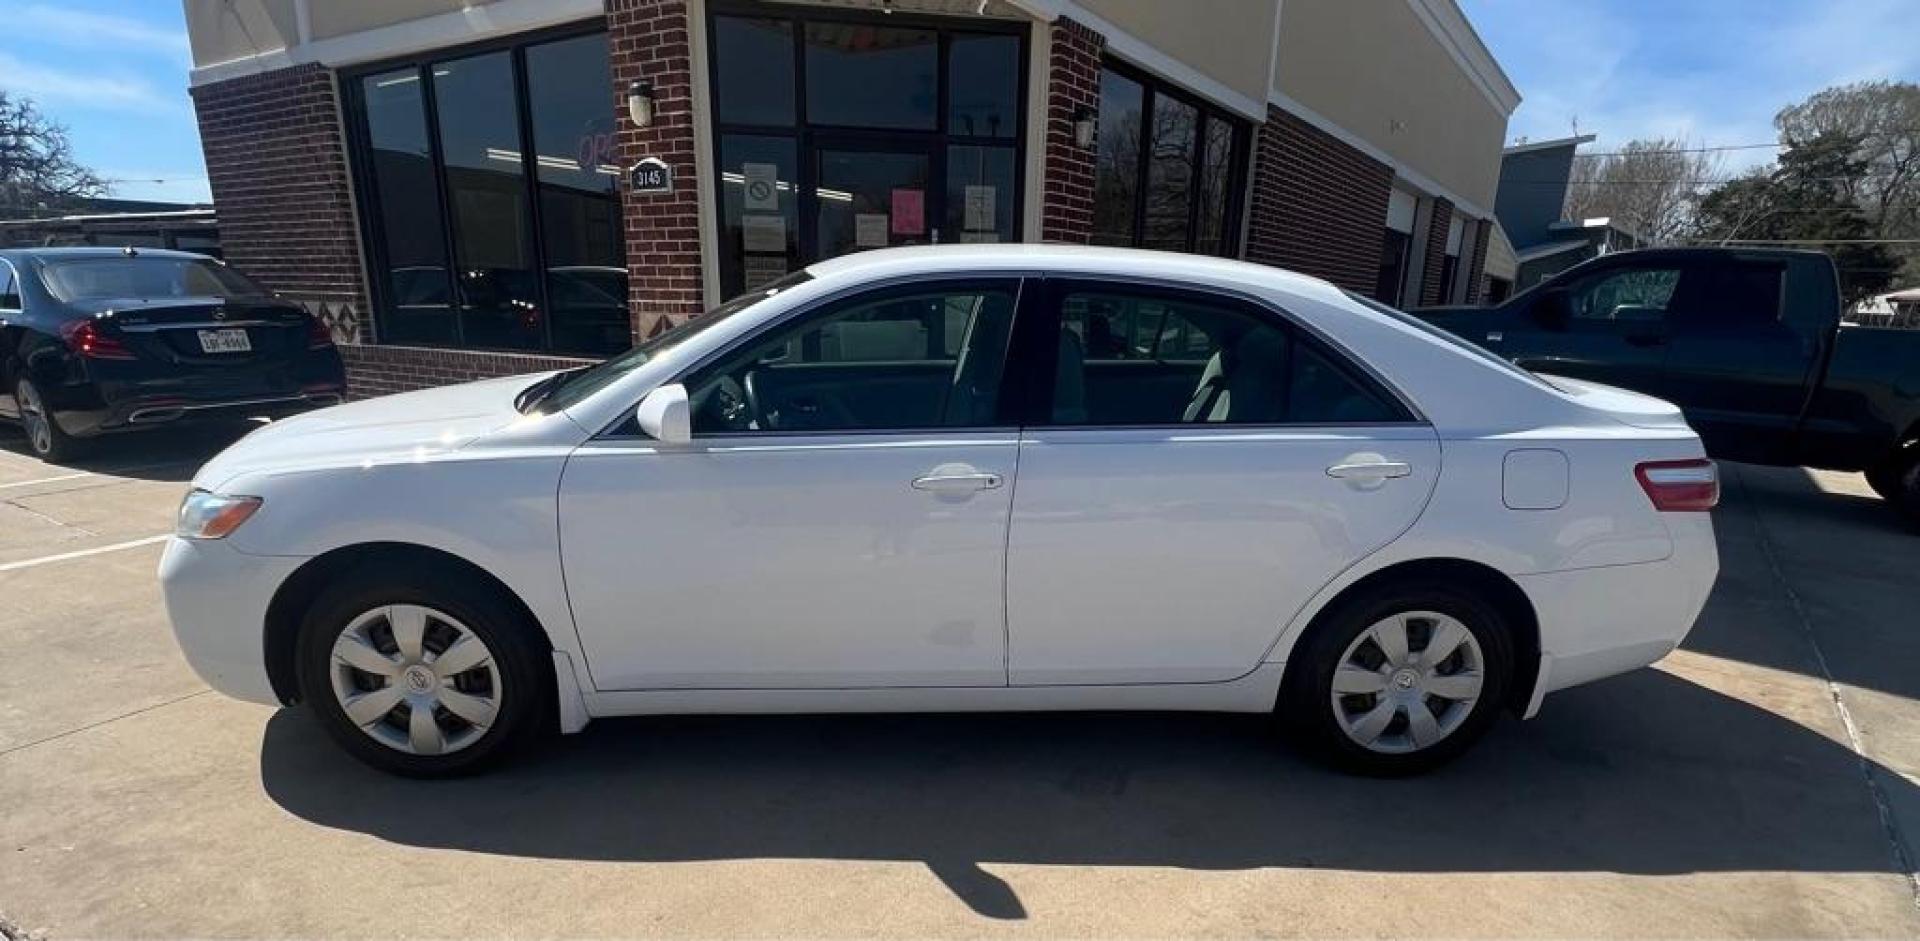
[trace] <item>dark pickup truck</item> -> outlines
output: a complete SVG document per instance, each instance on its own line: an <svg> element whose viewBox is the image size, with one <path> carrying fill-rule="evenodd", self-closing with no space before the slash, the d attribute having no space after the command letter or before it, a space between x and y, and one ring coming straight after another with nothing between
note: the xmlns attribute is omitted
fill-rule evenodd
<svg viewBox="0 0 1920 941"><path fill-rule="evenodd" d="M1534 371L1596 381L1654 395L1679 405L1711 455L1734 461L1865 472L1871 488L1920 525L1920 331L1841 324L1841 303L1834 264L1822 253L1786 250L1683 248L1611 253L1570 269L1496 306L1423 308L1415 314Z"/></svg>

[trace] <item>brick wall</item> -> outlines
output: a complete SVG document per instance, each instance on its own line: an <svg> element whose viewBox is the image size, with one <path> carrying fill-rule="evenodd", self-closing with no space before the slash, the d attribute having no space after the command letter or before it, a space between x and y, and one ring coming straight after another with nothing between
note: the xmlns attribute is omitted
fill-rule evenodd
<svg viewBox="0 0 1920 941"><path fill-rule="evenodd" d="M1349 289L1370 294L1377 285L1393 171L1389 167L1285 111L1269 105L1267 121L1259 128L1256 143L1246 259L1317 276Z"/></svg>
<svg viewBox="0 0 1920 941"><path fill-rule="evenodd" d="M356 399L495 377L570 368L591 363L596 360L566 357L404 346L347 344L339 347L347 372L349 397Z"/></svg>
<svg viewBox="0 0 1920 941"><path fill-rule="evenodd" d="M300 303L329 323L339 341L349 341L365 335L366 298L332 73L317 65L308 64L191 88L225 258L237 268Z"/></svg>
<svg viewBox="0 0 1920 941"><path fill-rule="evenodd" d="M1420 307L1442 303L1440 295L1442 270L1448 233L1453 213L1453 205L1449 200L1435 197L1432 201L1431 218L1425 240L1424 253L1425 261L1417 302Z"/></svg>
<svg viewBox="0 0 1920 941"><path fill-rule="evenodd" d="M695 132L687 0L606 0L615 113L619 116L618 162L626 168L646 157L658 157L673 167L673 191L649 195L624 192L625 240L636 339L643 339L704 310L698 196L702 181L696 177L694 157ZM651 127L637 128L627 119L626 88L639 78L652 82L655 105Z"/></svg>
<svg viewBox="0 0 1920 941"><path fill-rule="evenodd" d="M1491 220L1483 220L1473 225L1475 236L1469 261L1467 289L1464 301L1469 304L1479 304L1485 296L1486 283L1485 272L1485 263L1491 239L1491 233L1493 224Z"/></svg>
<svg viewBox="0 0 1920 941"><path fill-rule="evenodd" d="M1053 23L1050 36L1046 115L1041 240L1082 244L1091 241L1094 198L1095 150L1080 147L1074 139L1073 121L1075 112L1083 107L1097 111L1099 103L1100 62L1105 37L1082 24L1064 16Z"/></svg>

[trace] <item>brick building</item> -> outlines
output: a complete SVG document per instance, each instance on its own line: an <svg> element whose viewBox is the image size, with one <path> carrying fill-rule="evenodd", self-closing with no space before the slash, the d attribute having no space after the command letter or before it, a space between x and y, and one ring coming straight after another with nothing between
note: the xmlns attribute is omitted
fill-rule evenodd
<svg viewBox="0 0 1920 941"><path fill-rule="evenodd" d="M342 343L356 390L371 393L551 367L608 355L746 289L822 258L882 245L983 241L1064 241L1222 254L1303 271L1405 306L1477 299L1482 288L1502 141L1517 93L1451 0L443 0L185 0L194 57L193 94L228 259L329 319Z"/></svg>

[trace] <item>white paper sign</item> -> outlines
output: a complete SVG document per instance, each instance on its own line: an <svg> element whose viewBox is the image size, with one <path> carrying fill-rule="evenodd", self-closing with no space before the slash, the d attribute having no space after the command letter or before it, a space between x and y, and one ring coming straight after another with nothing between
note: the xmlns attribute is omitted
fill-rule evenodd
<svg viewBox="0 0 1920 941"><path fill-rule="evenodd" d="M857 213L855 217L856 228L855 239L856 247L863 248L887 247L888 243L889 215L884 213Z"/></svg>
<svg viewBox="0 0 1920 941"><path fill-rule="evenodd" d="M766 252L785 253L787 249L785 216L777 214L747 214L742 217L744 250L748 252Z"/></svg>
<svg viewBox="0 0 1920 941"><path fill-rule="evenodd" d="M996 218L996 204L997 192L995 187L984 185L967 185L964 189L965 202L964 215L964 229L976 231L992 231L997 229Z"/></svg>
<svg viewBox="0 0 1920 941"><path fill-rule="evenodd" d="M787 258L783 255L770 256L764 255L747 255L744 261L744 290L751 291L778 279L787 273Z"/></svg>
<svg viewBox="0 0 1920 941"><path fill-rule="evenodd" d="M778 212L780 207L778 193L778 166L770 163L743 163L742 168L744 209L748 212Z"/></svg>

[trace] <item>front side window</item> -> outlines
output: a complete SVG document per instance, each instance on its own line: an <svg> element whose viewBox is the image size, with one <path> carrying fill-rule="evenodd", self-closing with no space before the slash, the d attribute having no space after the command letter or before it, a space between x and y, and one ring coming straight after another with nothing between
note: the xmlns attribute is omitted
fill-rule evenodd
<svg viewBox="0 0 1920 941"><path fill-rule="evenodd" d="M1675 267L1622 270L1595 273L1570 287L1569 296L1572 317L1577 320L1602 321L1643 321L1664 319L1682 279L1682 269Z"/></svg>
<svg viewBox="0 0 1920 941"><path fill-rule="evenodd" d="M1003 369L1018 291L1011 281L890 290L833 303L745 343L687 381L695 435L906 430L945 427L979 427L995 424Z"/></svg>
<svg viewBox="0 0 1920 941"><path fill-rule="evenodd" d="M1055 425L1288 424L1359 424L1408 420L1404 410L1342 357L1272 315L1226 299L1203 299L1153 292L1087 290L1066 292L1060 301L1061 333L1051 413Z"/></svg>
<svg viewBox="0 0 1920 941"><path fill-rule="evenodd" d="M270 291L236 271L207 259L152 256L101 255L52 260L42 267L42 280L49 293L63 302L90 300L141 300L190 297L228 299L256 298L270 295Z"/></svg>

